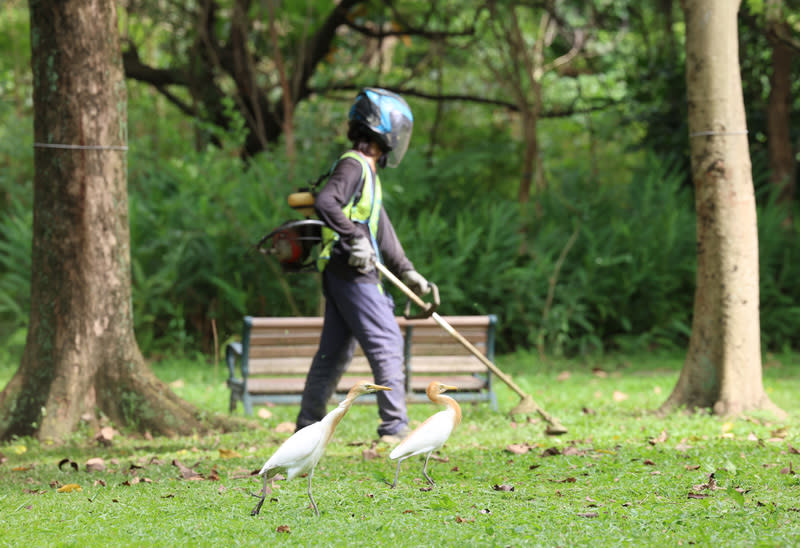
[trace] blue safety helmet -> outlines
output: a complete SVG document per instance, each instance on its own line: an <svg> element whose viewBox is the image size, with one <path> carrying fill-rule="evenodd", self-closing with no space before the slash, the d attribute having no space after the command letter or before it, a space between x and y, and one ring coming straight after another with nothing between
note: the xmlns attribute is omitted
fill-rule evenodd
<svg viewBox="0 0 800 548"><path fill-rule="evenodd" d="M413 127L413 117L410 109L405 100L395 93L379 88L365 88L357 96L349 112L350 125L362 125L370 131L379 143L384 152L388 154L387 163L388 167L397 167L407 151Z"/></svg>

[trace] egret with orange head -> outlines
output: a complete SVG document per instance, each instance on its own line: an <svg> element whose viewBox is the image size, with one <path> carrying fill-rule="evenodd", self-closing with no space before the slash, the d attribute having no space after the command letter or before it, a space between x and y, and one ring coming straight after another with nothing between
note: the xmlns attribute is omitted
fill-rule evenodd
<svg viewBox="0 0 800 548"><path fill-rule="evenodd" d="M442 394L449 390L457 390L456 386L450 386L434 380L429 385L426 391L428 397L433 403L447 405L447 408L431 416L412 432L390 452L390 458L398 461L394 481L391 487L395 488L397 484L401 462L415 455L426 454L422 472L429 484L434 485L433 481L427 472L427 465L433 451L440 449L447 440L457 425L461 422L462 414L459 404L452 398Z"/></svg>
<svg viewBox="0 0 800 548"><path fill-rule="evenodd" d="M252 510L251 515L258 515L267 495L267 482L280 472L286 473L288 481L301 474L308 473L308 488L307 493L315 513L319 517L319 511L312 494L311 485L314 469L321 458L337 426L349 409L355 399L361 395L392 389L365 381L360 381L349 391L345 399L334 409L319 421L297 431L282 444L272 456L268 459L259 472L264 478L261 495L252 495L260 498L256 507Z"/></svg>

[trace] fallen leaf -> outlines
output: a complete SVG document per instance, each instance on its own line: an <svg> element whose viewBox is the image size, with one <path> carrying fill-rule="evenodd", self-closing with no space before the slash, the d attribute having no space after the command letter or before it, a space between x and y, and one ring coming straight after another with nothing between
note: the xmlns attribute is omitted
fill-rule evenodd
<svg viewBox="0 0 800 548"><path fill-rule="evenodd" d="M290 533L290 527L287 525L281 525L276 528L276 532L283 533Z"/></svg>
<svg viewBox="0 0 800 548"><path fill-rule="evenodd" d="M98 485L103 487L107 486L106 481L102 479L98 479L94 481L93 486L98 486Z"/></svg>
<svg viewBox="0 0 800 548"><path fill-rule="evenodd" d="M135 477L130 480L126 480L126 481L121 483L120 485L126 486L130 486L135 485L139 483L152 483L152 479L146 478Z"/></svg>
<svg viewBox="0 0 800 548"><path fill-rule="evenodd" d="M4 464L8 459L1 451L0 454L0 464Z"/></svg>
<svg viewBox="0 0 800 548"><path fill-rule="evenodd" d="M652 445L656 445L656 444L665 442L668 438L668 433L664 430L662 430L662 431L659 435L655 437L650 439L649 442Z"/></svg>
<svg viewBox="0 0 800 548"><path fill-rule="evenodd" d="M616 389L613 393L612 397L614 401L619 402L626 400L630 396L620 391L616 391Z"/></svg>
<svg viewBox="0 0 800 548"><path fill-rule="evenodd" d="M262 419L268 419L272 417L272 412L268 410L268 409L264 407L260 407L257 413L258 417Z"/></svg>
<svg viewBox="0 0 800 548"><path fill-rule="evenodd" d="M102 445L107 446L111 446L113 438L115 434L115 430L110 426L106 426L101 428L99 432L95 435L94 440Z"/></svg>
<svg viewBox="0 0 800 548"><path fill-rule="evenodd" d="M608 373L600 368L595 367L592 371L592 373L596 376L600 378L606 378L608 375Z"/></svg>
<svg viewBox="0 0 800 548"><path fill-rule="evenodd" d="M654 466L655 464L655 462L650 459L645 459L643 462L644 465L650 466Z"/></svg>
<svg viewBox="0 0 800 548"><path fill-rule="evenodd" d="M788 429L785 427L781 427L771 432L771 437L774 438L778 438L783 439L787 437L788 433Z"/></svg>
<svg viewBox="0 0 800 548"><path fill-rule="evenodd" d="M12 471L19 472L24 472L33 469L33 465L20 465L22 466L17 466L12 468Z"/></svg>
<svg viewBox="0 0 800 548"><path fill-rule="evenodd" d="M710 496L707 494L690 492L689 494L688 492L687 498L694 499L704 499Z"/></svg>
<svg viewBox="0 0 800 548"><path fill-rule="evenodd" d="M579 513L577 514L579 517L592 518L596 518L600 515L596 512L586 512L584 513Z"/></svg>
<svg viewBox="0 0 800 548"><path fill-rule="evenodd" d="M783 474L795 475L795 473L793 469L792 463L790 462L788 467L785 467L780 470L780 473Z"/></svg>
<svg viewBox="0 0 800 548"><path fill-rule="evenodd" d="M368 460L373 460L379 457L379 454L377 448L377 442L373 442L370 447L362 450L362 456L363 460L370 461Z"/></svg>
<svg viewBox="0 0 800 548"><path fill-rule="evenodd" d="M586 407L582 407L582 413L586 415L595 415L596 413L596 411L590 408Z"/></svg>
<svg viewBox="0 0 800 548"><path fill-rule="evenodd" d="M521 444L511 444L506 447L506 451L519 455L527 453L532 447L526 443Z"/></svg>
<svg viewBox="0 0 800 548"><path fill-rule="evenodd" d="M23 445L15 445L17 446L12 446L9 448L14 454L19 455L23 454L27 451L27 447Z"/></svg>
<svg viewBox="0 0 800 548"><path fill-rule="evenodd" d="M413 514L416 513L412 510L408 509L401 512L404 514Z"/></svg>
<svg viewBox="0 0 800 548"><path fill-rule="evenodd" d="M67 484L58 488L57 491L59 493L67 493L77 491L81 491L82 489L80 485L76 484Z"/></svg>
<svg viewBox="0 0 800 548"><path fill-rule="evenodd" d="M574 483L578 480L574 477L567 477L567 478L560 480L550 480L558 483Z"/></svg>
<svg viewBox="0 0 800 548"><path fill-rule="evenodd" d="M504 491L509 492L514 491L514 486L503 484L497 485L499 484L495 484L494 486L493 484L493 490L498 491Z"/></svg>
<svg viewBox="0 0 800 548"><path fill-rule="evenodd" d="M58 466L59 469L63 469L62 468L64 464L70 464L68 465L74 469L72 470L78 471L79 467L77 463L67 458L64 458L59 461Z"/></svg>
<svg viewBox="0 0 800 548"><path fill-rule="evenodd" d="M480 513L483 514L491 514L491 510L487 508L480 510Z"/></svg>
<svg viewBox="0 0 800 548"><path fill-rule="evenodd" d="M555 447L551 447L544 450L541 455L543 457L554 456L561 455L561 451L559 448Z"/></svg>
<svg viewBox="0 0 800 548"><path fill-rule="evenodd" d="M241 456L237 451L223 448L219 448L219 454L222 459L240 458Z"/></svg>
<svg viewBox="0 0 800 548"><path fill-rule="evenodd" d="M690 471L697 470L700 468L700 465L685 465L685 469Z"/></svg>
<svg viewBox="0 0 800 548"><path fill-rule="evenodd" d="M182 479L192 480L203 479L202 475L195 471L189 468L184 465L177 459L173 459L172 464L178 468L180 472Z"/></svg>
<svg viewBox="0 0 800 548"><path fill-rule="evenodd" d="M176 380L169 383L169 386L174 389L179 389L184 387L186 382L182 379L176 379Z"/></svg>
<svg viewBox="0 0 800 548"><path fill-rule="evenodd" d="M455 520L457 523L461 523L474 522L474 518L461 518L463 517L457 515L455 519Z"/></svg>
<svg viewBox="0 0 800 548"><path fill-rule="evenodd" d="M100 472L104 471L106 467L103 459L98 457L88 459L86 464L86 468L88 472Z"/></svg>
<svg viewBox="0 0 800 548"><path fill-rule="evenodd" d="M562 371L556 378L557 381L565 381L570 378L571 374L569 371Z"/></svg>
<svg viewBox="0 0 800 548"><path fill-rule="evenodd" d="M277 425L274 429L275 432L280 433L290 433L295 431L296 426L294 422L282 422Z"/></svg>
<svg viewBox="0 0 800 548"><path fill-rule="evenodd" d="M800 454L800 450L797 449L790 444L786 444L788 445L788 450L789 454ZM0 457L0 461L2 461L1 455Z"/></svg>

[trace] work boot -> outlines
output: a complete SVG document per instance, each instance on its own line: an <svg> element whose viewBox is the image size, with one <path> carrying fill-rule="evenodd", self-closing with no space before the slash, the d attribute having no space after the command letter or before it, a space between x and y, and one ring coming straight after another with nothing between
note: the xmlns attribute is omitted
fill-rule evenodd
<svg viewBox="0 0 800 548"><path fill-rule="evenodd" d="M404 425L400 430L392 434L387 434L381 435L379 440L380 442L392 445L397 444L406 438L410 434L412 430L408 425Z"/></svg>

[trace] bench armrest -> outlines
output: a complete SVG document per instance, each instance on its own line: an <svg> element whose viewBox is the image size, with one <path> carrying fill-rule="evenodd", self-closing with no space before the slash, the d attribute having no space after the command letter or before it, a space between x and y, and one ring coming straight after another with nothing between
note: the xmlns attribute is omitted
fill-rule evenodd
<svg viewBox="0 0 800 548"><path fill-rule="evenodd" d="M225 356L226 361L229 371L229 379L233 379L236 378L235 367L237 359L241 362L242 354L242 344L239 342L232 342L226 345Z"/></svg>

